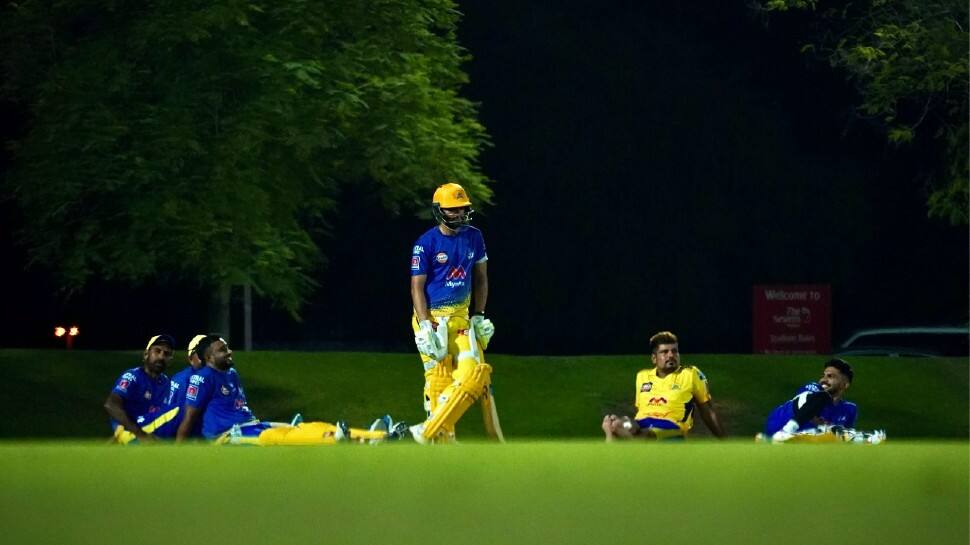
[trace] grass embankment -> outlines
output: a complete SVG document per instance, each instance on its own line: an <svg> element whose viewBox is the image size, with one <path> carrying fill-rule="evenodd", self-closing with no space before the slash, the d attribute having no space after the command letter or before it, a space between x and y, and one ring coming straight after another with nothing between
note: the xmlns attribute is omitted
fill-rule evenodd
<svg viewBox="0 0 970 545"><path fill-rule="evenodd" d="M255 352L234 355L252 408L260 419L288 421L294 412L302 412L308 420L348 420L352 425L365 426L375 417L385 413L412 423L422 418L421 389L423 381L420 364L414 354ZM489 355L504 432L509 439L570 438L599 438L599 423L604 412L631 412L635 372L649 363L645 356L528 357ZM117 375L139 363L139 353L37 350L0 350L0 404L6 412L0 422L0 438L91 438L108 436L107 418L101 406ZM970 403L967 359L853 358L856 378L846 397L859 404L859 429L886 428L890 440L910 437L967 438L970 428ZM766 415L775 405L792 396L799 385L819 377L824 356L695 355L686 354L683 359L700 367L708 377L717 410L730 435L750 439L760 428ZM482 436L482 425L478 409L473 407L459 427L459 436L468 439ZM705 436L703 423L697 423L693 436ZM176 361L170 370L170 375L184 365Z"/></svg>

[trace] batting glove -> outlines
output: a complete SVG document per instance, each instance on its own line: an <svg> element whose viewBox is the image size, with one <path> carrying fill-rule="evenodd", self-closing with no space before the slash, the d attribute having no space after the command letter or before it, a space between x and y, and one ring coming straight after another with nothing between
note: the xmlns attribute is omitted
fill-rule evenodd
<svg viewBox="0 0 970 545"><path fill-rule="evenodd" d="M419 323L419 331L415 337L415 343L419 353L423 355L439 361L447 354L447 349L442 344L440 339L434 329L430 320L424 320Z"/></svg>
<svg viewBox="0 0 970 545"><path fill-rule="evenodd" d="M483 347L487 347L495 331L492 321L481 315L474 315L471 319L471 324L475 332L476 338L481 341Z"/></svg>

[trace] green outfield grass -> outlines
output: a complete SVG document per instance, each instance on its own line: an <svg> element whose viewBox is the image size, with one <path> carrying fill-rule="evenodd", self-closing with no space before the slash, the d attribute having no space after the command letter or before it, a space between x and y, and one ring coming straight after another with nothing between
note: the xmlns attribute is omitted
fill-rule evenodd
<svg viewBox="0 0 970 545"><path fill-rule="evenodd" d="M255 352L234 355L252 408L264 420L288 420L296 412L302 412L308 420L346 420L354 425L365 426L380 414L391 413L396 419L415 422L422 418L421 389L424 377L415 354ZM523 357L498 354L489 356L504 431L509 438L566 439L599 437L601 416L607 412L631 412L636 370L649 365L646 356L595 356ZM140 353L49 350L5 350L0 350L0 404L6 412L0 422L0 438L81 438L108 437L107 418L101 406L116 378L124 369L138 365ZM857 378L846 396L860 405L858 428L885 428L891 439L925 437L967 439L970 429L970 367L966 358L852 358ZM731 436L752 438L773 406L791 397L798 386L819 376L824 356L684 355L684 361L698 365L708 376L717 411ZM482 424L477 407L458 426L463 438L482 437ZM173 373L182 367L180 350L169 372ZM692 435L704 437L704 424L698 423Z"/></svg>
<svg viewBox="0 0 970 545"><path fill-rule="evenodd" d="M966 443L888 443L880 446L834 445L776 445L702 440L682 444L574 442L511 442L505 445L466 443L457 446L429 447L407 444L272 448L206 446L123 448L76 443L0 443L0 523L5 544L193 543L268 544L497 544L779 544L967 544L968 533L968 447Z"/></svg>

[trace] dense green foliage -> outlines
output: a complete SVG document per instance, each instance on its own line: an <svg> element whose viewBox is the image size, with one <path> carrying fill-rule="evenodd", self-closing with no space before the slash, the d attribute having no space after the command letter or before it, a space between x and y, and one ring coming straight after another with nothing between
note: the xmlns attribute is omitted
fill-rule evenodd
<svg viewBox="0 0 970 545"><path fill-rule="evenodd" d="M458 542L472 544L688 544L712 542L730 545L815 544L824 539L850 545L966 544L968 532L968 449L966 443L891 443L877 447L698 442L672 445L541 442L500 445L463 444L451 449L402 445L290 448L240 448L190 447L120 448L79 444L0 445L0 517L6 541L20 545L59 543L84 544L116 543L167 544L177 541L244 544L309 543L430 545ZM679 513L688 506L689 514L656 520L656 509Z"/></svg>
<svg viewBox="0 0 970 545"><path fill-rule="evenodd" d="M813 14L810 35L801 38L810 42L803 49L827 60L834 67L843 69L856 84L860 94L859 110L863 117L881 125L890 141L899 144L910 143L917 139L935 140L940 153L932 159L939 164L928 166L928 202L930 214L956 224L968 224L970 149L968 130L970 79L967 60L970 53L970 29L966 2L951 0L762 0L755 4L768 11L811 10Z"/></svg>
<svg viewBox="0 0 970 545"><path fill-rule="evenodd" d="M264 420L288 421L295 412L302 412L308 420L346 420L353 425L365 426L384 413L411 423L422 419L421 388L424 380L416 354L257 352L237 352L235 358L253 411ZM635 373L649 362L642 356L527 357L492 355L496 396L505 435L510 439L560 438L599 438L601 416L609 412L631 412ZM0 350L0 370L7 379L0 384L0 404L8 409L0 423L0 438L55 437L87 438L108 436L107 416L101 407L114 381L124 369L138 365L138 354L123 352ZM970 433L970 370L965 359L855 358L856 379L846 397L859 405L858 428L885 428L891 440L906 437L966 438ZM772 408L792 396L799 386L820 376L822 358L810 356L688 355L684 359L699 366L707 375L718 412L730 436L752 438ZM459 425L460 438L482 437L482 421L478 407L473 407ZM703 437L708 434L702 422L697 422L691 436ZM174 373L183 366L180 362L169 370Z"/></svg>
<svg viewBox="0 0 970 545"><path fill-rule="evenodd" d="M460 66L467 56L454 37L459 14L450 0L273 2L259 0L149 1L84 0L73 2L40 1L4 4L0 17L0 38L7 53L3 59L3 97L28 112L27 131L12 145L14 168L7 186L24 212L23 237L32 260L58 271L69 289L80 288L93 277L134 281L180 276L214 288L246 284L295 313L314 283L310 275L323 259L315 241L325 231L343 186L362 183L379 193L384 207L393 212L425 205L433 188L447 180L459 180L481 202L491 196L477 165L478 152L488 142L474 105L457 94L467 79Z"/></svg>

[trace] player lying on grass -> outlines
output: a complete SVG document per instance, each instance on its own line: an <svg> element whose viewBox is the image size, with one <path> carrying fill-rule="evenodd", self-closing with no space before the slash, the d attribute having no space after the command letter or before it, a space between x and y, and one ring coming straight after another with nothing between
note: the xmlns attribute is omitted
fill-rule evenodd
<svg viewBox="0 0 970 545"><path fill-rule="evenodd" d="M693 425L693 413L696 409L710 431L720 439L726 436L713 409L706 378L697 367L681 364L678 339L672 332L662 331L651 337L650 342L654 368L641 370L637 375L636 382L637 391L635 405L638 410L635 419L610 414L603 417L602 428L608 442L615 438L684 439Z"/></svg>
<svg viewBox="0 0 970 545"><path fill-rule="evenodd" d="M114 440L125 444L135 439L143 441L155 440L157 435L152 428L146 432L142 427L146 419L155 419L164 413L164 401L170 391L170 378L164 373L173 355L174 340L172 336L165 334L152 336L143 352L142 365L125 371L116 381L104 404L104 408L110 417Z"/></svg>
<svg viewBox="0 0 970 545"><path fill-rule="evenodd" d="M884 432L859 432L854 430L857 414L857 405L844 399L844 395L854 379L854 371L847 362L838 358L834 358L824 363L822 375L818 382L811 382L801 387L794 398L776 407L768 416L763 434L758 434L759 441L769 436L773 442L825 442L848 441L878 443L885 439Z"/></svg>
<svg viewBox="0 0 970 545"><path fill-rule="evenodd" d="M191 377L186 392L185 415L177 432L176 441L181 442L190 437L192 428L201 422L202 437L224 444L283 445L309 445L332 444L342 440L377 441L406 435L407 426L402 423L395 425L389 419L376 421L371 430L348 428L344 423L302 422L299 417L289 424L259 421L254 415L248 405L238 372L233 367L232 351L225 340L217 335L209 335L199 341L197 352L205 365Z"/></svg>

